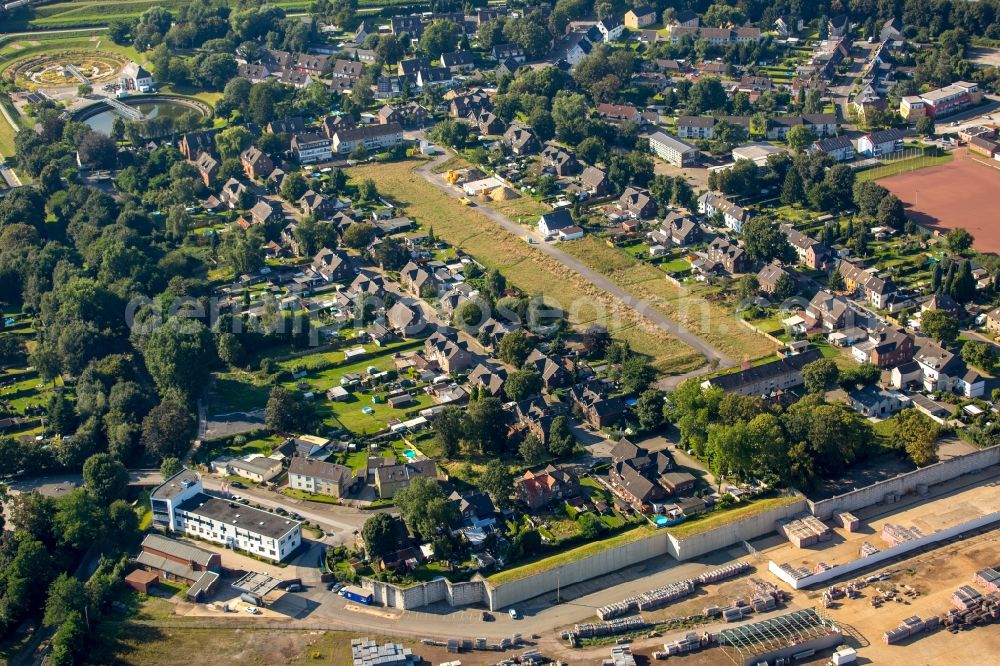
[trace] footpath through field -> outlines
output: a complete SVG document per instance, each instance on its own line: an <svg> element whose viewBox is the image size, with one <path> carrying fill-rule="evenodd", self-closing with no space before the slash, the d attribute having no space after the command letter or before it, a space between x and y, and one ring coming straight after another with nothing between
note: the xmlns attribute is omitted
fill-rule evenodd
<svg viewBox="0 0 1000 666"><path fill-rule="evenodd" d="M732 367L736 363L731 358L686 329L644 300L636 298L602 275L552 244L541 241L533 246L581 276L648 320L665 332L683 342L704 356L710 364L681 377L699 375L716 368ZM442 174L435 173L434 169L450 157L445 153L416 168L415 172L430 183L452 197L460 196L447 182ZM479 206L476 210L518 238L531 237L536 240L534 234L498 211L488 206Z"/></svg>

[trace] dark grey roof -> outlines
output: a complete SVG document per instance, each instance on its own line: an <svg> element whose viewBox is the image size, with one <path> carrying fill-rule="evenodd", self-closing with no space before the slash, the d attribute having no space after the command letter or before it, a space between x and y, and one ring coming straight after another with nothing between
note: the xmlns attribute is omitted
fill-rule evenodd
<svg viewBox="0 0 1000 666"><path fill-rule="evenodd" d="M204 493L199 493L181 504L178 509L182 511L207 518L274 539L280 538L299 525L299 522L270 512L261 510L245 505L210 496Z"/></svg>
<svg viewBox="0 0 1000 666"><path fill-rule="evenodd" d="M194 562L207 567L214 553L191 544L179 541L159 534L151 533L146 536L141 544L144 549L149 548Z"/></svg>
<svg viewBox="0 0 1000 666"><path fill-rule="evenodd" d="M781 376L787 373L800 371L806 364L822 359L820 350L813 348L799 354L784 357L780 359L744 370L710 379L711 385L727 391L737 390L746 385L772 378Z"/></svg>

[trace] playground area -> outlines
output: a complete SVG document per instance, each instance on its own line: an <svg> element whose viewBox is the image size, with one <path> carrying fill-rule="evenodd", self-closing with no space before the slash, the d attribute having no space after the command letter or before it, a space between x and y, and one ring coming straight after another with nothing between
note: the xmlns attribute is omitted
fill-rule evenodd
<svg viewBox="0 0 1000 666"><path fill-rule="evenodd" d="M984 252L1000 252L1000 227L994 223L996 194L1000 189L1000 163L962 150L954 151L954 159L947 163L895 175L877 181L904 201L907 216L916 223L932 231L943 233L958 227L963 227L975 237L974 248Z"/></svg>

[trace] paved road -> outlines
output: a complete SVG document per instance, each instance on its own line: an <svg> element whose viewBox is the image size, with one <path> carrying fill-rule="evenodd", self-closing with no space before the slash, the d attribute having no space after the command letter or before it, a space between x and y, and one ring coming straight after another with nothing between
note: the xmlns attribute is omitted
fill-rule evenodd
<svg viewBox="0 0 1000 666"><path fill-rule="evenodd" d="M688 375L703 374L719 367L730 367L736 364L733 360L650 305L648 301L636 298L617 285L552 244L544 242L535 231L527 229L491 207L481 206L476 210L519 238L531 238L536 241L535 247L585 278L592 283L641 315L669 334L687 344L706 358L710 363ZM433 172L434 168L448 159L449 155L445 153L416 169L420 176L447 194L456 198L462 196L441 175Z"/></svg>
<svg viewBox="0 0 1000 666"><path fill-rule="evenodd" d="M281 507L299 514L308 521L318 523L331 538L327 541L336 544L353 542L353 532L360 529L366 520L377 511L365 511L344 506L332 505L296 500L276 492L265 491L255 488L237 489L235 493L265 507L272 509ZM202 476L203 485L206 490L221 491L222 480L207 474Z"/></svg>

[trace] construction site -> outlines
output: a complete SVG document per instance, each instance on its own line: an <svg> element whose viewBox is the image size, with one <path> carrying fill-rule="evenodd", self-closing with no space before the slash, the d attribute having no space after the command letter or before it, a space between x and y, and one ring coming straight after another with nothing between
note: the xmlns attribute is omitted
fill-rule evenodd
<svg viewBox="0 0 1000 666"><path fill-rule="evenodd" d="M950 538L963 531L971 531L1000 520L1000 480L995 476L956 488L942 483L938 494L910 497L907 502L899 502L899 498L888 497L884 503L847 513L835 514L832 520L824 522L812 515L776 525L778 531L788 542L767 552L770 572L796 590L829 582L881 564L916 549L932 545L936 541ZM960 478L951 483L956 487L964 481Z"/></svg>

